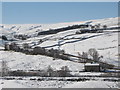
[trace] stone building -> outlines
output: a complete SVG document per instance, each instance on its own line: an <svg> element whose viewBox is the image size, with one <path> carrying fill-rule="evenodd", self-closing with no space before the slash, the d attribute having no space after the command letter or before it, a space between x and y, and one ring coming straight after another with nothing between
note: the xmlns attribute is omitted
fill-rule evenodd
<svg viewBox="0 0 120 90"><path fill-rule="evenodd" d="M96 63L86 63L84 67L85 69L85 71L90 72L100 72L100 64Z"/></svg>

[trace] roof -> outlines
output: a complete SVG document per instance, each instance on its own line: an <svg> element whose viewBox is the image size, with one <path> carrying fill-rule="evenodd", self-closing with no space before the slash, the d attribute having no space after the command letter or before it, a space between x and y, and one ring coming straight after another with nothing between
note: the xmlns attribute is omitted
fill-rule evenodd
<svg viewBox="0 0 120 90"><path fill-rule="evenodd" d="M86 63L85 66L99 66L99 63Z"/></svg>

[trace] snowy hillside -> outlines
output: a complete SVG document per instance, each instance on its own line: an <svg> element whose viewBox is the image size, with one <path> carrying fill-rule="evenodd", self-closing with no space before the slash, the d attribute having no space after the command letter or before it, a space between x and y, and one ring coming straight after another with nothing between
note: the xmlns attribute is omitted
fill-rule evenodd
<svg viewBox="0 0 120 90"><path fill-rule="evenodd" d="M92 25L99 24L103 25L107 25L109 27L117 26L118 24L118 17L113 18L101 19L96 20L92 20L77 22L68 22L64 23L50 24L4 24L0 25L0 32L3 34L13 33L13 34L17 33L15 34L34 34L40 31L43 31L51 29L64 27L78 24L88 24L88 23Z"/></svg>
<svg viewBox="0 0 120 90"><path fill-rule="evenodd" d="M68 66L70 70L74 72L75 71L82 71L83 67L83 64L73 62L69 61L59 60L61 59L53 60L53 58L39 55L26 55L21 53L15 52L7 52L1 51L1 55L5 57L1 57L0 60L7 60L8 64L8 67L12 70L48 70L46 69L50 66L55 70L60 70L62 66Z"/></svg>
<svg viewBox="0 0 120 90"><path fill-rule="evenodd" d="M96 20L92 20L77 22L71 22L52 24L6 24L0 25L0 68L2 65L1 61L6 61L7 63L7 67L12 71L26 71L26 72L31 70L35 71L36 70L42 70L47 71L50 66L54 71L61 70L61 68L67 66L70 71L70 73L77 77L65 77L67 78L61 77L50 77L46 78L42 77L22 77L6 76L6 80L8 78L8 80L7 80L2 81L0 78L0 82L2 86L3 87L12 88L10 87L16 88L20 87L20 88L24 87L29 88L45 88L43 87L52 88L86 88L118 88L116 80L118 80L118 77L112 78L107 77L105 76L103 79L102 75L106 75L107 74L103 72L85 72L84 69L84 64L83 62L79 62L79 58L73 57L69 57L69 59L55 58L54 55L50 56L46 54L27 54L22 51L7 50L6 52L4 49L4 44L7 43L16 43L18 46L23 48L23 47L26 43L29 47L28 51L31 50L35 49L35 47L39 47L49 52L49 50L64 50L65 53L70 55L77 56L78 56L84 52L88 53L88 50L92 48L96 49L98 53L103 58L100 58L100 61L117 66L118 66L119 61L118 60L119 55L118 50L120 43L118 43L118 38L119 30L115 28L118 27L118 17L113 18L101 19ZM81 28L78 28L66 30L58 32L55 34L44 35L40 35L37 33L44 31L52 31L52 29L56 30L57 29L71 26L76 25L87 25L91 26L94 25L98 25L99 23L101 29L99 30L103 30L102 32L98 32L90 33L92 32L82 33L77 33L75 32L80 32ZM88 28L84 28L84 30L90 30L90 27L86 27ZM104 25L106 25L107 29L103 28ZM89 54L87 58L91 58ZM25 36L25 39L20 39ZM11 86L15 84L15 87ZM75 80L79 80L77 81L73 81Z"/></svg>
<svg viewBox="0 0 120 90"><path fill-rule="evenodd" d="M104 33L94 33L76 34L76 31L80 30L78 29L74 29L67 31L60 32L56 34L46 35L42 35L36 36L37 35L39 31L43 31L51 29L64 27L79 24L84 24L88 23L92 25L99 24L103 25L107 25L109 27L116 27L118 24L118 19L117 17L115 18L110 18L104 19L92 20L80 22L61 23L55 24L23 24L5 25L6 24L1 25L0 29L2 35L5 35L12 38L13 36L14 35L19 34L23 34L32 35L32 37L31 37L26 40L20 40L14 41L19 44L27 43L33 47L38 46L48 49L54 48L55 49L60 49L58 48L65 50L65 52L74 55L78 55L78 53L86 52L91 48L95 48L99 53L99 54L103 56L103 61L111 64L118 65L118 32L112 32L108 30L103 32ZM73 66L76 66L75 68L74 70L79 69L83 69L82 65L77 65L79 63L76 63L76 65L72 62L70 63L67 61L58 60L56 61L52 61L52 59L48 57L38 56L30 56L19 53L11 52L0 51L2 58L7 58L4 60L8 60L10 64L10 68L14 68L18 69L22 67L23 69L27 69L31 68L38 69L37 67L45 68L45 66L52 65L54 67L66 64L67 65L70 67ZM41 43L39 43L40 38L41 39L44 39L45 41ZM1 43L4 43L4 41L1 41ZM33 58L34 59L29 59L29 58ZM45 62L46 59L46 64Z"/></svg>

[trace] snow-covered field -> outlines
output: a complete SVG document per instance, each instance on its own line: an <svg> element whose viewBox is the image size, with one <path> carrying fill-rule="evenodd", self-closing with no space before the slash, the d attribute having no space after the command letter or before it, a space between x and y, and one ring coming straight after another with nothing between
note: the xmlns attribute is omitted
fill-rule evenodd
<svg viewBox="0 0 120 90"><path fill-rule="evenodd" d="M117 84L113 82L105 81L88 81L84 82L77 82L66 86L63 88L118 88Z"/></svg>
<svg viewBox="0 0 120 90"><path fill-rule="evenodd" d="M82 71L83 67L84 68L83 64L69 61L67 61L59 59L54 60L52 59L54 58L40 55L26 55L22 53L16 52L14 52L10 51L12 52L6 51L0 51L0 55L2 55L2 57L0 57L0 60L6 60L8 63L8 67L12 70L45 70L49 67L47 66L51 66L54 70L61 70L59 69L63 66L68 66L71 71Z"/></svg>
<svg viewBox="0 0 120 90"><path fill-rule="evenodd" d="M20 40L14 41L18 44L22 45L23 43L27 43L32 46L33 44L34 46L33 47L37 46L44 47L47 49L52 49L50 48L65 50L66 53L78 56L78 53L87 52L90 48L94 48L98 51L99 55L102 55L103 57L101 60L108 63L118 66L119 61L118 60L119 53L118 52L118 32L111 32L117 30L108 30L102 33L94 33L76 34L76 31L79 31L79 29L73 29L68 31L60 32L56 34L45 35L41 35L37 36L38 32L43 31L47 31L45 30L60 28L74 25L79 24L84 24L89 23L92 25L99 24L103 25L107 25L109 27L117 27L118 25L118 17L114 18L110 18L104 19L93 20L78 22L59 23L57 24L16 24L12 25L12 24L7 25L7 24L0 25L0 29L1 35L5 35L8 38L13 38L13 35L24 34L32 36L26 40ZM45 70L50 66L55 70L59 70L64 66L68 66L72 74L83 75L99 75L102 73L84 73L84 74L78 71L83 71L84 67L84 64L82 63L59 59L53 60L53 58L51 57L40 55L27 55L19 52L7 51L3 51L3 45L5 41L0 39L0 62L3 60L7 61L8 66L10 70ZM42 81L32 80L34 81L28 80L1 80L0 83L4 82L5 83L0 85L0 86L10 88L8 87L12 88L12 86L23 88L45 88L55 87L72 88L114 88L118 87L116 83L118 82L104 81L100 80L96 79L98 80L92 80L81 82L83 81L78 82L66 81ZM40 43L39 42L40 39L46 40L44 42Z"/></svg>
<svg viewBox="0 0 120 90"><path fill-rule="evenodd" d="M106 80L105 82L104 78L90 78L90 77L86 79L90 79L91 80L79 81L68 81L64 79L72 79L72 77L60 78L51 78L54 80L48 80L48 78L43 78L46 80L42 81L38 80L41 78L37 77L30 77L26 78L28 77L23 77L23 80L17 80L17 78L19 78L21 77L16 77L16 79L15 80L1 80L0 83L3 89L4 88L119 88L118 83L119 82L108 81ZM63 79L63 81L58 81L61 79ZM30 80L29 78L33 79L35 80ZM74 76L73 78L75 79ZM78 78L80 78L79 76ZM113 79L112 77L111 79Z"/></svg>

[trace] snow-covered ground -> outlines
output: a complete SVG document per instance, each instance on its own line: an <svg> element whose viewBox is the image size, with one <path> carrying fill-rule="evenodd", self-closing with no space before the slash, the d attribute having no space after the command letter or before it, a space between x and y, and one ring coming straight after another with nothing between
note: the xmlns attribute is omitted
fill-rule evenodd
<svg viewBox="0 0 120 90"><path fill-rule="evenodd" d="M68 66L71 71L82 71L84 67L83 64L69 61L65 61L60 59L53 60L53 59L54 58L40 55L26 55L22 53L16 52L14 52L10 51L12 52L6 51L0 51L0 55L2 55L0 58L0 60L6 60L8 63L8 67L12 70L45 70L49 67L47 66L51 66L54 70L60 70L62 66Z"/></svg>
<svg viewBox="0 0 120 90"><path fill-rule="evenodd" d="M52 80L47 80L47 79L43 81L39 81L38 78L33 77L32 78L37 80L32 80L28 79L24 80L26 79L20 80L1 80L0 83L1 88L119 88L118 86L118 82L114 82L110 81L99 80L99 78L94 80L78 81L68 81L64 80L66 81ZM64 77L63 80L65 79Z"/></svg>
<svg viewBox="0 0 120 90"><path fill-rule="evenodd" d="M49 39L40 44L35 45L37 46L44 47L48 49L52 48L57 49L59 48L58 44L60 44L60 49L66 50L64 51L67 53L75 55L79 55L77 54L80 53L82 54L82 52L89 52L87 51L91 48L95 48L97 50L99 54L103 56L103 59L102 60L108 63L113 64L117 66L118 66L119 61L118 60L118 32L113 32L115 33L111 32L97 33L93 33L79 34L75 34L75 31L71 33L71 31L67 31L65 32L61 32L56 34L52 36L44 37ZM38 42L34 40L38 40L32 38L30 41L30 39L23 42L25 43L25 42L29 43L36 42L36 43ZM39 37L38 41L40 39ZM61 38L63 39L60 39Z"/></svg>
<svg viewBox="0 0 120 90"><path fill-rule="evenodd" d="M107 25L109 27L117 27L118 25L118 16L114 18L101 19L95 20L91 20L79 22L58 23L56 24L11 24L7 25L7 24L0 25L0 36L3 35L7 36L9 38L13 38L13 35L20 34L24 34L32 36L32 37L26 40L19 40L15 42L21 45L24 43L28 43L30 45L34 45L33 47L37 46L44 47L47 49L51 49L52 48L57 49L59 48L65 50L65 52L74 55L78 56L78 53L87 52L90 48L94 48L98 51L99 55L102 55L103 57L101 60L108 63L118 66L119 61L118 60L119 53L118 52L118 32L111 32L117 30L108 30L102 33L94 33L76 34L76 31L79 31L79 29L73 29L68 31L60 32L56 34L45 35L41 35L37 36L38 32L56 28L60 28L74 25L79 24L84 24L89 23L92 25L99 24L103 25ZM51 57L40 55L27 55L19 52L7 51L3 51L4 47L3 49L4 40L0 39L0 62L3 60L7 61L8 67L12 70L46 70L50 65L54 70L58 70L63 66L68 66L68 67L72 73L72 74L81 75L89 75L98 76L102 74L100 73L81 73L78 71L83 71L84 67L84 63L79 63L66 60L67 61L60 59L53 60L53 58ZM37 88L44 88L56 87L75 88L113 88L118 87L115 82L98 80L96 81L93 80L81 82L61 81L62 82L54 81L39 81L33 80L35 81L25 80L3 80L4 84L1 84L0 86L9 88L10 87L19 87L17 86L24 88L24 87L28 88L30 87ZM40 43L39 44L40 39L46 40L44 42ZM2 82L1 80L0 83Z"/></svg>
<svg viewBox="0 0 120 90"><path fill-rule="evenodd" d="M100 19L94 20L83 21L77 22L67 22L63 23L51 24L4 24L0 25L0 32L3 34L8 34L12 32L12 34L16 34L14 33L21 34L33 34L34 32L34 34L40 31L43 31L51 29L65 27L74 25L79 24L85 24L90 23L91 25L100 24L102 25L100 26L104 25L108 25L106 26L111 27L118 26L118 17L115 17L113 18Z"/></svg>
<svg viewBox="0 0 120 90"><path fill-rule="evenodd" d="M0 90L3 88L30 88L26 86L18 83L16 80L0 80Z"/></svg>
<svg viewBox="0 0 120 90"><path fill-rule="evenodd" d="M117 86L118 82L116 85L116 82L102 81L94 81L90 80L92 81L79 82L76 82L72 84L70 84L64 87L65 88L120 88Z"/></svg>

